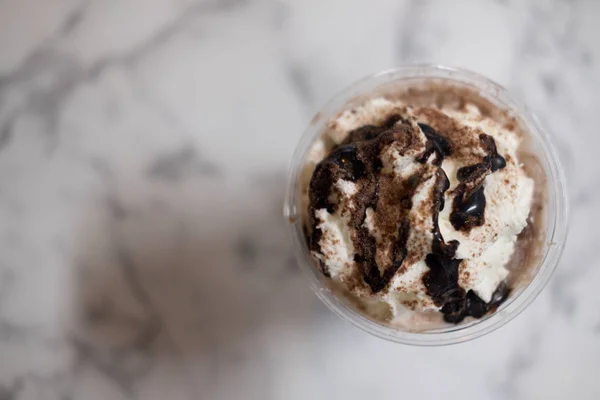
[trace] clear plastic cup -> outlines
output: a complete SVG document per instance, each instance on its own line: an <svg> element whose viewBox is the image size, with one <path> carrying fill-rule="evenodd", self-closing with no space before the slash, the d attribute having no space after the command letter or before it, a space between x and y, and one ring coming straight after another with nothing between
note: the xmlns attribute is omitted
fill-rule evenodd
<svg viewBox="0 0 600 400"><path fill-rule="evenodd" d="M403 344L430 346L458 343L473 339L498 329L523 311L537 296L546 285L558 263L566 240L568 220L568 206L564 173L559 161L552 139L529 109L512 98L505 88L475 73L459 69L433 65L414 65L386 71L368 77L352 85L337 95L317 114L304 133L293 156L288 175L288 186L284 209L297 261L307 277L314 292L331 310L354 325L378 337ZM309 252L303 230L299 209L301 190L299 179L308 152L316 138L323 133L326 123L339 112L349 108L380 91L388 91L395 86L404 87L432 80L446 80L453 85L474 89L487 100L504 109L517 118L529 136L528 150L537 156L547 178L547 191L544 220L545 235L539 265L535 266L534 278L529 282L514 290L509 297L495 312L473 321L420 332L404 331L371 319L354 308L344 299L333 292L320 270L315 264Z"/></svg>

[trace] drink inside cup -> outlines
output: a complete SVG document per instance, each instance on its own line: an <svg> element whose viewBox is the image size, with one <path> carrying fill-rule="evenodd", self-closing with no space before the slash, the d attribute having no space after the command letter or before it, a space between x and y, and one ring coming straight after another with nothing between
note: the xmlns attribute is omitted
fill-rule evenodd
<svg viewBox="0 0 600 400"><path fill-rule="evenodd" d="M481 94L478 89L450 80L420 77L387 84L352 98L320 123L321 128L308 147L298 168L295 182L297 218L304 236L303 250L331 293L361 315L384 326L403 331L418 332L441 329L485 319L530 283L539 268L544 251L547 195L547 174L530 145L530 138L518 115Z"/></svg>

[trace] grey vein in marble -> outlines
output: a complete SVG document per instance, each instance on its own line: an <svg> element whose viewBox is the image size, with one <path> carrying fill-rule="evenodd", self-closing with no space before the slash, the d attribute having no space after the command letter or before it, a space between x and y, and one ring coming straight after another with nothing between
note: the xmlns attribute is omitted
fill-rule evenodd
<svg viewBox="0 0 600 400"><path fill-rule="evenodd" d="M147 175L154 179L166 181L178 181L184 177L187 173L196 173L209 176L217 176L221 173L219 167L212 163L205 161L198 153L192 145L188 145L175 152L159 156L152 163L147 170Z"/></svg>

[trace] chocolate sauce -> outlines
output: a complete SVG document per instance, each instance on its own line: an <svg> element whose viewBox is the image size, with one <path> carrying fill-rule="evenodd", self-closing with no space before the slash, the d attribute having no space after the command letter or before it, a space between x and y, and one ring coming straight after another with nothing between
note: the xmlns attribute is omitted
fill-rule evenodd
<svg viewBox="0 0 600 400"><path fill-rule="evenodd" d="M490 136L485 134L480 134L480 140L482 147L486 150L487 154L480 163L460 168L457 172L457 179L461 182L455 190L456 194L454 199L452 212L450 216L450 222L456 230L468 231L477 226L482 226L485 222L485 209L486 201L483 186L483 180L487 174L492 173L506 166L506 160L498 153L494 139Z"/></svg>
<svg viewBox="0 0 600 400"><path fill-rule="evenodd" d="M419 160L422 163L426 163L432 153L436 153L436 158L433 162L434 165L440 166L444 158L452 154L452 147L450 141L446 138L440 135L430 126L423 123L417 124L427 139L426 147L425 151Z"/></svg>
<svg viewBox="0 0 600 400"><path fill-rule="evenodd" d="M450 216L450 222L456 230L469 230L474 227L483 225L484 221L484 214L486 203L483 186L481 186L469 196L465 198L465 191L458 192L453 203L453 210Z"/></svg>
<svg viewBox="0 0 600 400"><path fill-rule="evenodd" d="M346 145L339 147L332 152L328 158L339 166L345 173L343 177L347 180L353 181L353 182L360 178L365 172L365 165L356 158L356 147L352 145Z"/></svg>
<svg viewBox="0 0 600 400"><path fill-rule="evenodd" d="M459 245L458 241L445 242L439 228L439 214L443 207L444 193L449 189L449 181L443 169L439 168L437 172L436 182L434 188L434 198L432 214L433 227L432 232L433 237L432 246L432 252L426 256L425 261L430 270L423 275L423 282L426 288L427 292L444 315L444 319L449 322L459 322L465 317L466 293L458 284L460 259L455 259L455 254Z"/></svg>
<svg viewBox="0 0 600 400"><path fill-rule="evenodd" d="M390 267L386 268L381 275L375 259L376 246L374 238L366 232L371 240L368 241L374 247L368 246L369 250L361 255L357 254L354 258L362 272L365 281L371 289L373 293L377 293L381 291L387 286L402 264L406 256L407 252L406 244L410 230L410 225L408 220L403 220L400 225L398 236L398 240L395 241L393 247L393 261Z"/></svg>
<svg viewBox="0 0 600 400"><path fill-rule="evenodd" d="M387 182L378 174L381 167L380 153L383 148L393 142L401 143L408 147L418 142L415 138L416 128L398 115L393 115L380 126L366 125L350 132L346 139L318 164L312 177L309 188L310 212L313 229L309 242L311 249L319 252L322 233L315 220L315 210L325 208L330 213L334 213L338 205L331 203L331 192L337 180L342 179L355 182L357 189L353 209L349 211L349 222L355 233L352 238L356 252L354 258L363 281L374 294L384 290L403 263L407 255L407 243L410 231L409 211L412 207L412 197L424 178L423 172L417 172L400 184ZM449 190L450 182L441 166L443 159L452 154L453 146L450 140L436 132L430 125L418 123L427 140L424 153L417 160L426 164L433 153L437 156L430 163L438 167L436 171L432 207L432 240L431 253L424 258L429 270L424 274L422 279L428 294L444 315L445 320L452 323L458 323L468 316L480 318L503 302L510 292L504 282L496 290L490 302L486 303L472 291L467 291L459 285L459 267L462 260L455 258L459 242L455 240L446 243L439 229L439 214L444 207L445 192ZM491 136L481 134L480 141L487 154L480 163L460 168L457 172L459 184L454 190L454 198L450 220L455 229L464 231L483 224L486 204L483 185L484 176L506 167L506 160L497 152L494 140ZM392 213L382 212L388 219L393 215L391 227L386 233L393 240L390 264L381 272L376 260L377 245L376 240L364 223L367 208L378 211L378 204L393 208ZM326 266L320 262L323 273L329 276ZM379 197L389 196L380 204Z"/></svg>
<svg viewBox="0 0 600 400"><path fill-rule="evenodd" d="M506 160L501 155L497 154L495 154L491 159L491 168L492 172L494 172L505 167L506 167Z"/></svg>
<svg viewBox="0 0 600 400"><path fill-rule="evenodd" d="M439 213L444 207L444 196L450 185L447 177L443 169L439 168L437 172L437 178L434 188L434 198L432 214L432 252L426 256L425 261L430 270L423 275L423 282L429 295L444 315L444 320L451 323L458 323L468 316L481 319L492 307L497 307L507 296L501 291L506 287L505 283L500 285L490 303L487 304L472 291L466 291L459 286L459 266L462 260L455 257L459 242L455 240L447 243L444 240L439 228ZM482 185L465 199L467 184L462 182L458 188L459 192L455 198L451 215L451 223L455 226L469 226L482 223L486 200L484 194ZM479 164L462 168L457 173L458 180L473 182L477 179L481 179L487 171L491 169L491 158Z"/></svg>
<svg viewBox="0 0 600 400"><path fill-rule="evenodd" d="M485 173L488 169L488 165L485 163L480 163L472 165L463 167L458 170L456 175L457 179L461 182L469 180L473 180Z"/></svg>
<svg viewBox="0 0 600 400"><path fill-rule="evenodd" d="M344 140L340 145L345 145L374 139L380 134L384 132L389 130L395 126L397 122L402 121L402 117L399 115L392 115L385 120L382 125L378 126L374 125L365 125L354 130L350 131Z"/></svg>

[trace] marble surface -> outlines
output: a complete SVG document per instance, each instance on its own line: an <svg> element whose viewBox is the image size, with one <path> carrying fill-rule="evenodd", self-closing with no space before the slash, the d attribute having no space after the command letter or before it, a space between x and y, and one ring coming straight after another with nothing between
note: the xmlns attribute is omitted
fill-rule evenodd
<svg viewBox="0 0 600 400"><path fill-rule="evenodd" d="M135 399L398 399L598 399L600 359L600 259L594 225L600 222L592 205L600 200L597 118L600 107L600 1L518 0L425 1L409 0L1 0L0 5L0 345L0 400ZM570 237L558 270L545 292L520 316L500 330L470 343L442 348L418 348L387 343L351 327L328 311L314 296L292 260L281 215L285 169L296 142L313 113L336 91L364 75L404 63L425 61L465 67L489 76L519 93L555 134L568 177L572 208Z"/></svg>

